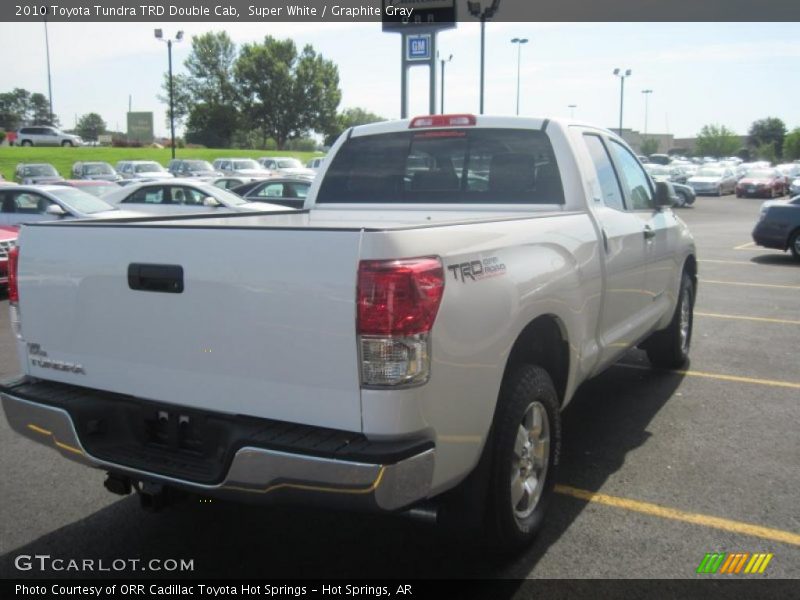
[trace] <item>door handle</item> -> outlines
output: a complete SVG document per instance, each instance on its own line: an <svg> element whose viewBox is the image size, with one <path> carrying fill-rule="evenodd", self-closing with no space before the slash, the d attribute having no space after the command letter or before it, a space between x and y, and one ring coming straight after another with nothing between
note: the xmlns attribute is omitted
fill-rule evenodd
<svg viewBox="0 0 800 600"><path fill-rule="evenodd" d="M644 228L643 233L644 237L646 240L650 240L654 238L656 234L656 231L649 225L645 225Z"/></svg>
<svg viewBox="0 0 800 600"><path fill-rule="evenodd" d="M128 282L130 289L148 292L175 293L182 293L184 289L183 268L179 265L168 265L133 263L128 266Z"/></svg>

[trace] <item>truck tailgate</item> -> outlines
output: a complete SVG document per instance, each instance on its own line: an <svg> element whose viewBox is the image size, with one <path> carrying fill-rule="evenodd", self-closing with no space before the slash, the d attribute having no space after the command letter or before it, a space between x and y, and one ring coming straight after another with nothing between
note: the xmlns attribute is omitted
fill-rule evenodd
<svg viewBox="0 0 800 600"><path fill-rule="evenodd" d="M22 332L28 351L23 370L33 376L177 405L354 431L362 430L355 324L355 294L360 231L287 229L283 230L130 226L76 226L24 227L20 242L19 283ZM131 289L129 265L168 265L182 267L183 291Z"/></svg>

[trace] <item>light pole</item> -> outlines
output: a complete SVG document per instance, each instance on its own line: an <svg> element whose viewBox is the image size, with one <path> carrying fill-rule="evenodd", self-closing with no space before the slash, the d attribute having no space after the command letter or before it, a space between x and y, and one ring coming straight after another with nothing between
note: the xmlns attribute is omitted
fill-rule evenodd
<svg viewBox="0 0 800 600"><path fill-rule="evenodd" d="M575 104L572 104L568 105L568 109L569 108L571 112L570 111L571 118L575 119L574 118L574 112L576 107L577 109L577 105Z"/></svg>
<svg viewBox="0 0 800 600"><path fill-rule="evenodd" d="M518 49L517 89L516 104L516 115L519 116L520 96L520 89L521 49L522 45L528 43L529 40L526 38L513 38L511 41L512 44L516 44Z"/></svg>
<svg viewBox="0 0 800 600"><path fill-rule="evenodd" d="M476 0L469 0L467 3L469 12L472 16L480 19L481 27L481 42L480 65L480 88L479 111L480 115L484 113L484 94L485 38L485 23L493 17L499 8L500 0L492 0L492 4L488 7L482 9L481 3Z"/></svg>
<svg viewBox="0 0 800 600"><path fill-rule="evenodd" d="M174 115L174 101L173 82L172 59L172 49L173 39L164 39L162 29L155 29L154 33L156 39L167 43L168 51L169 88L169 110L170 122L171 144L171 155L174 160L175 157L175 138ZM183 37L183 31L178 31L175 37L175 42L180 42Z"/></svg>
<svg viewBox="0 0 800 600"><path fill-rule="evenodd" d="M445 83L445 65L453 59L453 55L451 53L447 59L440 58L441 68L441 86L440 109L440 113L444 114Z"/></svg>
<svg viewBox="0 0 800 600"><path fill-rule="evenodd" d="M648 112L649 96L653 93L653 89L646 89L641 91L644 96L645 100L645 108L644 131L644 135L646 139L648 129Z"/></svg>
<svg viewBox="0 0 800 600"><path fill-rule="evenodd" d="M624 91L624 84L625 78L629 77L633 72L629 69L625 70L624 74L620 68L614 68L613 74L620 78L621 87L620 90L620 105L619 124L618 133L620 137L622 137L623 119Z"/></svg>
<svg viewBox="0 0 800 600"><path fill-rule="evenodd" d="M49 125L54 125L53 103L52 98L51 71L50 65L49 42L47 23L46 17L44 20L44 25L46 48L47 71L48 89L49 113Z"/></svg>

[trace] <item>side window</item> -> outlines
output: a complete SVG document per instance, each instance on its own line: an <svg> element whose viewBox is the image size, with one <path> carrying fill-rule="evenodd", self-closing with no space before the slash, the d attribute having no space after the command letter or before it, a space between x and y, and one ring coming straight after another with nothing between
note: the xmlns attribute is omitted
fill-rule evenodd
<svg viewBox="0 0 800 600"><path fill-rule="evenodd" d="M47 208L51 203L49 200L37 194L29 193L17 193L14 199L16 213L29 214L44 214Z"/></svg>
<svg viewBox="0 0 800 600"><path fill-rule="evenodd" d="M172 204L189 205L202 205L205 195L200 191L193 188L178 186L174 186L170 188Z"/></svg>
<svg viewBox="0 0 800 600"><path fill-rule="evenodd" d="M163 204L165 203L163 187L146 187L138 190L126 198L122 203L131 204Z"/></svg>
<svg viewBox="0 0 800 600"><path fill-rule="evenodd" d="M583 138L588 150L594 164L597 175L600 189L599 194L603 203L608 207L613 209L623 211L625 208L620 184L606 148L599 136L591 134L584 134ZM596 189L595 193L599 193Z"/></svg>
<svg viewBox="0 0 800 600"><path fill-rule="evenodd" d="M297 198L304 199L307 197L309 186L305 185L297 184L287 184L286 187L289 188L289 193L287 193L287 197Z"/></svg>
<svg viewBox="0 0 800 600"><path fill-rule="evenodd" d="M15 204L11 193L0 193L0 212L5 213L15 213Z"/></svg>
<svg viewBox="0 0 800 600"><path fill-rule="evenodd" d="M284 196L284 185L281 183L275 183L266 185L256 194L260 197L275 198L280 198Z"/></svg>
<svg viewBox="0 0 800 600"><path fill-rule="evenodd" d="M611 144L611 150L621 171L620 175L628 190L630 208L634 210L648 210L654 208L654 200L649 177L640 165L637 159L625 148L612 139Z"/></svg>

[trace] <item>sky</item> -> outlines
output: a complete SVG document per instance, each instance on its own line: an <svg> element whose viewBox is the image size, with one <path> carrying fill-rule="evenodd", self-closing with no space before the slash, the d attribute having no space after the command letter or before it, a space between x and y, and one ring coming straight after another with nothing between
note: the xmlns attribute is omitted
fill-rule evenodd
<svg viewBox="0 0 800 600"><path fill-rule="evenodd" d="M617 127L619 116L620 80L612 74L613 68L632 69L632 75L625 80L624 127L645 130L645 89L652 89L648 102L647 131L685 137L695 136L704 124L719 123L745 135L752 121L769 116L782 118L789 128L800 127L800 40L795 23L560 23L490 22L486 28L485 113L511 115L516 109L517 47L509 41L516 36L530 39L520 52L520 114L547 117L571 116L568 105L575 103L574 118L606 127ZM158 99L162 75L167 69L167 46L153 38L153 27L162 27L167 37L182 29L187 38L212 30L226 30L237 45L260 40L266 35L293 39L299 47L308 44L339 66L343 108L361 107L388 118L400 118L400 35L381 32L380 23L72 23L48 23L54 110L65 129L74 126L77 116L97 111L112 129L124 131L130 94L133 110L155 112L156 135L166 135L165 107ZM17 87L48 93L43 23L0 23L0 93ZM478 24L465 23L439 34L438 45L443 56L454 55L445 72L445 112L478 113L480 32ZM411 69L409 115L428 114L427 68ZM192 45L186 40L173 46L174 72L179 73Z"/></svg>

